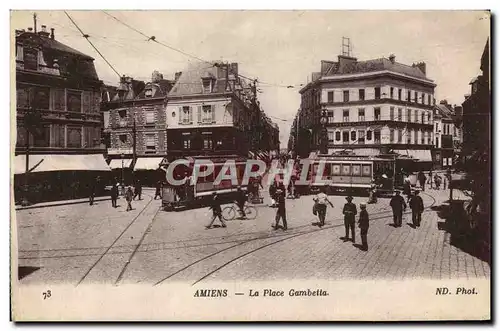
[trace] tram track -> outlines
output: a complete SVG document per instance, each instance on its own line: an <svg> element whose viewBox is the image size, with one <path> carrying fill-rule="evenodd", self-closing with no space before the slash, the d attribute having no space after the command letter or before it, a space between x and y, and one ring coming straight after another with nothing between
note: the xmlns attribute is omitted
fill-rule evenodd
<svg viewBox="0 0 500 331"><path fill-rule="evenodd" d="M170 274L166 277L155 283L154 286L158 285L188 269L201 263L213 257L229 251L240 246L260 240L279 237L284 237L270 243L267 243L238 255L220 264L214 269L198 278L192 285L194 285L200 282L231 264L247 256L263 249L285 241L306 235L344 226L342 222L341 224L334 224L317 229L307 231L287 233L288 234L274 235L254 238L223 249L221 250L199 259ZM430 195L424 192L421 193L429 197L432 201L430 205L424 207L424 212L429 210L436 204L436 199ZM370 214L373 215L377 215L389 213L391 212L390 207L385 210ZM386 219L388 215L383 215L385 216L371 217L371 221L383 219ZM299 226L301 227L310 227L310 225ZM410 211L404 214L408 214L412 212ZM388 236L384 241L385 242L387 240ZM333 221L339 221L338 219Z"/></svg>
<svg viewBox="0 0 500 331"><path fill-rule="evenodd" d="M127 231L139 218L149 206L152 202L153 201L153 197L149 195L144 194L144 196L148 196L150 199L144 207L120 233L114 240L106 249L103 253L99 255L99 257L91 266L80 279L76 285L77 286L79 286L88 276L91 272L107 254L113 247L123 236Z"/></svg>

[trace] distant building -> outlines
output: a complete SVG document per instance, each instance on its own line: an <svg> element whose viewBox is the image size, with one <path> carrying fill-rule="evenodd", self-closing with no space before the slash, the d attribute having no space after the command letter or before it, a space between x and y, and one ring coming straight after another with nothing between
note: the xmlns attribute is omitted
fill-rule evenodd
<svg viewBox="0 0 500 331"><path fill-rule="evenodd" d="M38 32L32 29L15 31L16 95L16 125L17 131L14 166L16 200L21 199L24 184L28 183L28 200L34 201L81 197L88 194L88 186L97 175L110 170L103 157L104 149L101 144L102 116L100 109L100 102L102 82L97 75L93 58L56 40L54 28L49 33L43 24ZM26 154L29 154L29 164L26 168ZM26 169L30 172L26 183Z"/></svg>
<svg viewBox="0 0 500 331"><path fill-rule="evenodd" d="M408 65L396 62L395 56L365 61L359 61L354 57L339 55L337 61L321 61L321 70L312 74L312 81L300 90L301 98L301 106L296 118L297 124L293 133L297 141L295 145L297 151L302 157L307 156L310 151L319 151L322 135L321 114L326 110L327 148L329 154L342 151L349 150L358 155L377 155L392 152L408 156L425 163L430 167L432 160L431 156L433 123L434 95L435 83L426 76L426 66L424 62Z"/></svg>
<svg viewBox="0 0 500 331"><path fill-rule="evenodd" d="M227 64L219 62L213 62L213 64L201 63L191 65L179 77L168 96L168 102L166 108L166 116L168 136L168 159L172 160L180 157L206 155L226 155L251 156L269 154L270 150L279 148L279 132L277 127L261 110L256 97L256 87L238 76L238 63Z"/></svg>
<svg viewBox="0 0 500 331"><path fill-rule="evenodd" d="M443 100L435 106L434 115L434 147L432 150L434 169L439 169L448 168L454 166L455 161L459 154L461 147L462 140L461 113L461 107L449 105L446 100Z"/></svg>
<svg viewBox="0 0 500 331"><path fill-rule="evenodd" d="M165 115L166 96L174 84L174 80L164 79L162 74L156 71L152 75L151 81L146 83L142 81L135 80L130 77L121 77L118 88L108 87L103 96L102 109L105 121L105 132L108 141L107 156L111 168L116 170L115 174L118 178L123 177L125 182L130 183L133 179L128 175L132 169L136 171L141 170L157 171L163 159L167 154L167 130ZM146 177L146 173L142 173L143 183L145 179L149 184L153 184L158 178L151 173ZM124 172L122 166L127 169Z"/></svg>

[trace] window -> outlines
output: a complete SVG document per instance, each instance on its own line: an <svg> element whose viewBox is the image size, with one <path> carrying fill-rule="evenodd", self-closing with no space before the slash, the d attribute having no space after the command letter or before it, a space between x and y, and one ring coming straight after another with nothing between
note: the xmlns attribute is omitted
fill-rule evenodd
<svg viewBox="0 0 500 331"><path fill-rule="evenodd" d="M410 130L412 131L408 131L407 138L407 144L411 144L411 140L414 133L414 130Z"/></svg>
<svg viewBox="0 0 500 331"><path fill-rule="evenodd" d="M414 102L417 103L418 103L418 92L415 92L414 95Z"/></svg>
<svg viewBox="0 0 500 331"><path fill-rule="evenodd" d="M335 142L334 141L335 136L335 132L331 131L328 131L328 141L331 143Z"/></svg>
<svg viewBox="0 0 500 331"><path fill-rule="evenodd" d="M428 132L425 132L424 135L424 143L427 144L428 144Z"/></svg>
<svg viewBox="0 0 500 331"><path fill-rule="evenodd" d="M210 79L204 79L202 80L203 86L203 93L211 93L212 91L212 80Z"/></svg>
<svg viewBox="0 0 500 331"><path fill-rule="evenodd" d="M402 108L398 108L398 121L403 121L402 116Z"/></svg>
<svg viewBox="0 0 500 331"><path fill-rule="evenodd" d="M183 149L187 149L186 150L191 148L191 139L188 137L183 137Z"/></svg>
<svg viewBox="0 0 500 331"><path fill-rule="evenodd" d="M390 97L392 100L394 92L394 88L392 87L390 87Z"/></svg>
<svg viewBox="0 0 500 331"><path fill-rule="evenodd" d="M403 141L403 132L400 128L398 131L398 143L402 143Z"/></svg>
<svg viewBox="0 0 500 331"><path fill-rule="evenodd" d="M375 87L375 98L376 100L380 99L380 87Z"/></svg>
<svg viewBox="0 0 500 331"><path fill-rule="evenodd" d="M120 109L118 112L118 114L121 120L126 119L127 114L127 110L125 109Z"/></svg>
<svg viewBox="0 0 500 331"><path fill-rule="evenodd" d="M211 137L204 137L203 140L203 149L206 150L212 150L213 148L213 141Z"/></svg>
<svg viewBox="0 0 500 331"><path fill-rule="evenodd" d="M431 95L428 95L428 105L431 105Z"/></svg>
<svg viewBox="0 0 500 331"><path fill-rule="evenodd" d="M40 131L39 129L38 134L33 134L32 136L33 142L33 146L38 147L49 147L50 145L50 126L46 124L41 124L40 127ZM80 141L80 146L78 147L81 147L81 143Z"/></svg>
<svg viewBox="0 0 500 331"><path fill-rule="evenodd" d="M343 102L349 102L349 91L347 90L345 91L343 91Z"/></svg>
<svg viewBox="0 0 500 331"><path fill-rule="evenodd" d="M119 137L120 143L123 144L127 143L127 135L125 134L120 134Z"/></svg>
<svg viewBox="0 0 500 331"><path fill-rule="evenodd" d="M181 113L179 117L179 122L182 124L192 124L192 116L191 107L189 106L183 106L181 110Z"/></svg>
<svg viewBox="0 0 500 331"><path fill-rule="evenodd" d="M155 135L154 133L150 134L145 134L145 143L146 153L152 153L156 152L156 148Z"/></svg>
<svg viewBox="0 0 500 331"><path fill-rule="evenodd" d="M421 114L421 123L423 124L425 120L425 114L423 111Z"/></svg>
<svg viewBox="0 0 500 331"><path fill-rule="evenodd" d="M376 107L378 108L374 108L374 116L375 120L379 120L381 119L380 116L380 108Z"/></svg>
<svg viewBox="0 0 500 331"><path fill-rule="evenodd" d="M365 144L365 132L362 130L358 130L358 144Z"/></svg>
<svg viewBox="0 0 500 331"><path fill-rule="evenodd" d="M24 63L24 69L27 70L38 70L38 50L36 49L27 48L23 48L23 52L24 58L23 57Z"/></svg>
<svg viewBox="0 0 500 331"><path fill-rule="evenodd" d="M371 141L372 139L372 132L371 130L367 130L366 135L366 139L367 141Z"/></svg>
<svg viewBox="0 0 500 331"><path fill-rule="evenodd" d="M16 89L17 99L17 107L24 108L28 108L29 106L29 88L20 87Z"/></svg>
<svg viewBox="0 0 500 331"><path fill-rule="evenodd" d="M82 107L82 112L85 113L89 113L91 112L92 100L92 92L88 91L84 91L83 93L82 100L83 98Z"/></svg>
<svg viewBox="0 0 500 331"><path fill-rule="evenodd" d="M396 132L392 129L390 129L390 141L391 143L395 142L394 133Z"/></svg>
<svg viewBox="0 0 500 331"><path fill-rule="evenodd" d="M201 117L201 121L204 123L212 123L213 120L212 105L203 105L202 108Z"/></svg>
<svg viewBox="0 0 500 331"><path fill-rule="evenodd" d="M390 107L390 120L393 121L394 119L394 107Z"/></svg>
<svg viewBox="0 0 500 331"><path fill-rule="evenodd" d="M379 129L378 129L374 131L374 143L376 144L380 144L381 140L381 133Z"/></svg>
<svg viewBox="0 0 500 331"><path fill-rule="evenodd" d="M341 139L341 133L340 131L336 131L335 134L335 139L336 141L340 141Z"/></svg>
<svg viewBox="0 0 500 331"><path fill-rule="evenodd" d="M420 131L419 132L419 136L420 134L421 141L420 141L423 146L424 142L424 132Z"/></svg>
<svg viewBox="0 0 500 331"><path fill-rule="evenodd" d="M347 131L343 131L342 136L343 134L343 143L349 143L349 132Z"/></svg>
<svg viewBox="0 0 500 331"><path fill-rule="evenodd" d="M333 123L334 121L334 112L332 111L328 111L328 123Z"/></svg>
<svg viewBox="0 0 500 331"><path fill-rule="evenodd" d="M440 123L435 123L435 131L438 132L439 132L439 128L438 124Z"/></svg>
<svg viewBox="0 0 500 331"><path fill-rule="evenodd" d="M398 100L402 100L402 89L398 89Z"/></svg>
<svg viewBox="0 0 500 331"><path fill-rule="evenodd" d="M408 90L407 93L407 101L410 102L411 100L411 91Z"/></svg>
<svg viewBox="0 0 500 331"><path fill-rule="evenodd" d="M145 120L146 124L154 124L156 122L155 119L155 113L154 108L153 110L149 110L145 111Z"/></svg>
<svg viewBox="0 0 500 331"><path fill-rule="evenodd" d="M418 109L415 110L414 119L415 123L418 123L419 116L418 115Z"/></svg>
<svg viewBox="0 0 500 331"><path fill-rule="evenodd" d="M327 98L329 103L333 103L334 101L334 91L329 91L327 95Z"/></svg>
<svg viewBox="0 0 500 331"><path fill-rule="evenodd" d="M351 131L351 139L353 142L356 141L356 131Z"/></svg>
<svg viewBox="0 0 500 331"><path fill-rule="evenodd" d="M51 147L58 147L62 148L65 147L65 125L57 124L52 124Z"/></svg>
<svg viewBox="0 0 500 331"><path fill-rule="evenodd" d="M45 87L37 87L36 89L35 87L34 103L33 107L37 109L46 109L46 110L50 109L50 89Z"/></svg>
<svg viewBox="0 0 500 331"><path fill-rule="evenodd" d="M84 147L87 148L92 148L99 147L100 143L100 137L101 131L100 133L100 128L96 127L84 127L84 139L85 143Z"/></svg>
<svg viewBox="0 0 500 331"><path fill-rule="evenodd" d="M347 109L343 110L343 122L349 122L349 111L350 110Z"/></svg>
<svg viewBox="0 0 500 331"><path fill-rule="evenodd" d="M365 101L365 90L363 89L359 89L359 100L363 101L364 99Z"/></svg>
<svg viewBox="0 0 500 331"><path fill-rule="evenodd" d="M424 93L422 93L422 97L421 102L423 104L425 104L425 98L426 94Z"/></svg>
<svg viewBox="0 0 500 331"><path fill-rule="evenodd" d="M438 148L439 148L439 139L437 136L435 139L435 147Z"/></svg>
<svg viewBox="0 0 500 331"><path fill-rule="evenodd" d="M80 91L72 91L68 90L67 93L67 108L69 112L81 112L82 110L82 92Z"/></svg>
<svg viewBox="0 0 500 331"><path fill-rule="evenodd" d="M63 89L52 89L52 109L54 110L61 111L65 111L66 109L66 101L65 90Z"/></svg>
<svg viewBox="0 0 500 331"><path fill-rule="evenodd" d="M67 129L67 147L72 148L81 148L82 146L82 127L76 127L68 126Z"/></svg>
<svg viewBox="0 0 500 331"><path fill-rule="evenodd" d="M428 112L427 115L427 120L428 124L431 124L431 112Z"/></svg>
<svg viewBox="0 0 500 331"><path fill-rule="evenodd" d="M365 121L365 109L363 108L359 109L358 110L358 121L362 122Z"/></svg>

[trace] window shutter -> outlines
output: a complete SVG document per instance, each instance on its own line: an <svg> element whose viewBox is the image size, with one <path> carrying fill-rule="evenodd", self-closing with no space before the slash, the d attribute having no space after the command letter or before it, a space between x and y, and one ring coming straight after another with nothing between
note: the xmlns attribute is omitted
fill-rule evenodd
<svg viewBox="0 0 500 331"><path fill-rule="evenodd" d="M183 112L182 107L179 107L178 123L178 124L182 124L182 122Z"/></svg>
<svg viewBox="0 0 500 331"><path fill-rule="evenodd" d="M189 121L191 125L193 122L193 114L191 106L189 109Z"/></svg>
<svg viewBox="0 0 500 331"><path fill-rule="evenodd" d="M198 118L198 123L202 123L202 106L198 106L197 108Z"/></svg>
<svg viewBox="0 0 500 331"><path fill-rule="evenodd" d="M215 123L216 122L215 115L215 105L211 105L211 111L212 119L212 123Z"/></svg>

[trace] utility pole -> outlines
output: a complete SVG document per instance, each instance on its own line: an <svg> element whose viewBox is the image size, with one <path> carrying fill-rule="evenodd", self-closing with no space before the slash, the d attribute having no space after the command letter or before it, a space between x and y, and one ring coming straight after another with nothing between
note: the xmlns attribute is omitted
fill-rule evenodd
<svg viewBox="0 0 500 331"><path fill-rule="evenodd" d="M34 28L34 32L36 35L37 31L37 14L35 13L33 14Z"/></svg>

